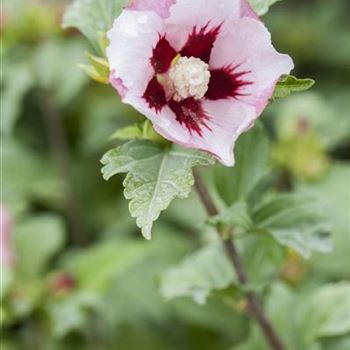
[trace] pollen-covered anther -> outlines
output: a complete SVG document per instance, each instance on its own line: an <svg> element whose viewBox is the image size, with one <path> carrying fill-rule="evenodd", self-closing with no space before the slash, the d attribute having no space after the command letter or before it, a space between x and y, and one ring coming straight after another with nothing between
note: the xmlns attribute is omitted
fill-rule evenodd
<svg viewBox="0 0 350 350"><path fill-rule="evenodd" d="M207 92L210 79L209 65L198 58L192 57L180 57L176 62L171 68L168 75L173 86L174 92L173 100L180 101L185 99L191 97L198 100L204 97L205 93Z"/></svg>

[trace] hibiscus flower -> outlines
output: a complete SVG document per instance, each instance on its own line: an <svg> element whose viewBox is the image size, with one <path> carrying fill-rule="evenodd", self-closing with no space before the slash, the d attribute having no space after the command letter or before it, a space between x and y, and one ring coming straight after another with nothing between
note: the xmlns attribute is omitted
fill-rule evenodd
<svg viewBox="0 0 350 350"><path fill-rule="evenodd" d="M244 0L134 0L115 21L113 27L108 33L110 44L106 51L111 70L110 82L118 92L124 102L131 105L151 121L156 131L168 140L186 147L207 151L214 155L224 164L230 166L234 164L233 148L237 137L251 127L267 105L279 78L293 69L293 62L289 56L278 53L272 45L270 33L258 17Z"/></svg>

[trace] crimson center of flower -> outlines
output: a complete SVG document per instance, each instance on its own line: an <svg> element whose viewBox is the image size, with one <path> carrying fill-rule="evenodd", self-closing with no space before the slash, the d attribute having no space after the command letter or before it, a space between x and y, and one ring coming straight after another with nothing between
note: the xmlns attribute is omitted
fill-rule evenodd
<svg viewBox="0 0 350 350"><path fill-rule="evenodd" d="M209 69L209 65L200 59L193 57L181 57L177 56L174 60L165 80L165 88L167 95L172 97L175 101L181 101L191 97L197 100L199 100L204 97L208 89L211 75Z"/></svg>
<svg viewBox="0 0 350 350"><path fill-rule="evenodd" d="M160 116L165 105L170 109L178 123L186 127L191 135L196 134L201 137L204 135L204 130L213 131L209 123L214 119L204 108L205 100L217 101L217 100L238 98L245 95L241 90L244 86L252 84L243 77L250 72L238 70L241 65L227 65L220 68L214 68L209 64L213 47L220 30L221 26L209 29L209 23L201 28L194 27L182 49L175 50L165 36L159 36L159 40L153 49L150 61L155 74L148 84L142 97L150 107Z"/></svg>

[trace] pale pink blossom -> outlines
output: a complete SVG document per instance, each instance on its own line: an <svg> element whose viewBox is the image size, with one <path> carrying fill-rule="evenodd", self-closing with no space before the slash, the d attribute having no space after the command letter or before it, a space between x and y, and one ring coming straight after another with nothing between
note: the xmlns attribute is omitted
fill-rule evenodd
<svg viewBox="0 0 350 350"><path fill-rule="evenodd" d="M0 205L0 260L1 268L3 266L9 268L12 264L14 259L13 254L11 243L12 220L10 214L6 208L2 205Z"/></svg>
<svg viewBox="0 0 350 350"><path fill-rule="evenodd" d="M134 0L115 21L113 27L108 33L110 44L106 51L111 70L110 82L119 93L123 101L131 105L151 120L156 131L169 140L186 147L204 150L216 156L222 163L230 166L234 164L233 148L238 136L249 129L265 108L281 75L289 73L293 67L293 62L289 56L278 53L271 44L270 34L264 25L245 0Z"/></svg>

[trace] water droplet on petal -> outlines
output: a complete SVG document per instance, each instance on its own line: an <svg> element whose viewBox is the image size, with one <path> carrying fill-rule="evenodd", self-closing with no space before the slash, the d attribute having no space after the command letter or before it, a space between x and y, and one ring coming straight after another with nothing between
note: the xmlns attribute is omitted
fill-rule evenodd
<svg viewBox="0 0 350 350"><path fill-rule="evenodd" d="M138 23L143 24L147 23L148 19L148 15L144 13L141 13L137 15L137 19Z"/></svg>

